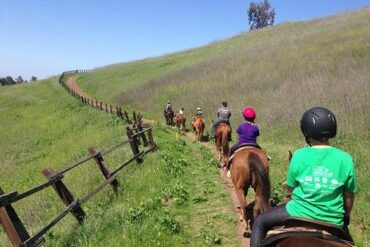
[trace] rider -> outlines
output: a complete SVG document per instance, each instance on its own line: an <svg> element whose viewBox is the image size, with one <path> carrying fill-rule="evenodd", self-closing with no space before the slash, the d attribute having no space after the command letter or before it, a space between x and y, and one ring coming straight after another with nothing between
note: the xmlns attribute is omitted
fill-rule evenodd
<svg viewBox="0 0 370 247"><path fill-rule="evenodd" d="M172 111L172 105L170 101L168 99L165 109L166 112L171 111Z"/></svg>
<svg viewBox="0 0 370 247"><path fill-rule="evenodd" d="M201 108L199 106L196 110L196 112L195 116L201 118L203 117L203 113Z"/></svg>
<svg viewBox="0 0 370 247"><path fill-rule="evenodd" d="M222 123L226 123L226 124L230 125L230 121L229 120L231 116L231 112L227 107L227 102L223 101L225 102L222 102L222 107L217 110L217 115L218 119L212 124L211 129L211 136L215 137L215 129L218 125Z"/></svg>
<svg viewBox="0 0 370 247"><path fill-rule="evenodd" d="M184 107L181 107L178 114L181 115L185 114L184 113Z"/></svg>
<svg viewBox="0 0 370 247"><path fill-rule="evenodd" d="M354 164L351 156L347 153L334 147L330 146L329 139L336 137L337 127L336 118L330 110L320 107L315 107L306 111L303 115L301 121L301 130L309 146L298 150L294 154L290 164L286 181L288 192L292 192L291 200L286 204L280 205L265 213L259 215L254 223L251 238L251 247L256 247L265 237L268 230L275 226L283 225L283 221L290 216L318 220L333 224L346 229L349 223L349 219L354 200L354 194L357 190Z"/></svg>
<svg viewBox="0 0 370 247"><path fill-rule="evenodd" d="M242 114L245 120L245 122L241 123L237 129L236 131L238 135L238 142L231 147L229 151L229 157L242 145L248 145L260 148L260 147L257 143L257 138L259 135L259 128L254 122L256 115L255 109L249 106L248 106L243 109ZM228 161L226 168L227 172L229 170L230 166L229 162Z"/></svg>

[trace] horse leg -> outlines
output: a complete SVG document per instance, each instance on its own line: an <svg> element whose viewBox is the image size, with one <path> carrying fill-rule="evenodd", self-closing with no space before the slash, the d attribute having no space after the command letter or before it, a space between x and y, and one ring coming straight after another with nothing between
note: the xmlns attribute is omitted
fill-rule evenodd
<svg viewBox="0 0 370 247"><path fill-rule="evenodd" d="M244 233L244 237L250 237L251 233L249 228L249 224L246 209L247 203L245 195L244 188L242 188L236 187L235 189L237 197L239 201L240 205L240 210L241 216L240 214L240 219L243 223L245 231Z"/></svg>

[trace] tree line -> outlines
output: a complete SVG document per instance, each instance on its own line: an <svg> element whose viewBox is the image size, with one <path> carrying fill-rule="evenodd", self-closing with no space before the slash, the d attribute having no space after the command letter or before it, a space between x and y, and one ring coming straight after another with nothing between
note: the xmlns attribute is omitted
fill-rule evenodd
<svg viewBox="0 0 370 247"><path fill-rule="evenodd" d="M18 77L14 79L10 76L5 76L7 77L0 77L0 82L1 86L9 86L22 83L27 83L28 81L23 79L23 77L22 76L18 76ZM36 76L32 76L30 80L30 82L37 81L37 77Z"/></svg>

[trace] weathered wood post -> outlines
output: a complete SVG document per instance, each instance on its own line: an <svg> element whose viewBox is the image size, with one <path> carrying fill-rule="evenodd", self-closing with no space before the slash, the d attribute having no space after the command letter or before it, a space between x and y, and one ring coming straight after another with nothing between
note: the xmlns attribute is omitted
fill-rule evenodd
<svg viewBox="0 0 370 247"><path fill-rule="evenodd" d="M100 102L100 110L103 110L103 104L104 103Z"/></svg>
<svg viewBox="0 0 370 247"><path fill-rule="evenodd" d="M138 154L140 153L136 140L134 139L136 139L133 135L132 130L127 125L126 130L127 136L129 140L131 148L133 152L134 156L140 155ZM142 160L140 157L136 157L135 159L137 164L139 164L143 161Z"/></svg>
<svg viewBox="0 0 370 247"><path fill-rule="evenodd" d="M105 103L105 111L108 112L108 105L109 104Z"/></svg>
<svg viewBox="0 0 370 247"><path fill-rule="evenodd" d="M124 113L126 120L127 123L130 124L132 123L130 119L129 118L127 111L124 111Z"/></svg>
<svg viewBox="0 0 370 247"><path fill-rule="evenodd" d="M142 122L142 116L139 112L137 115L137 123L138 131L141 132L143 131ZM143 142L145 147L148 146L148 142L144 132L141 135Z"/></svg>
<svg viewBox="0 0 370 247"><path fill-rule="evenodd" d="M23 224L16 213L13 207L10 204L0 208L0 222L9 239L13 246L19 247L23 242L30 238L29 234L28 233ZM0 187L0 195L1 195L5 194L3 190Z"/></svg>
<svg viewBox="0 0 370 247"><path fill-rule="evenodd" d="M110 108L110 112L112 115L113 111L111 103L109 107Z"/></svg>
<svg viewBox="0 0 370 247"><path fill-rule="evenodd" d="M74 203L74 198L73 196L64 183L60 180L53 184L52 186L58 195L62 200L66 206L69 206L73 201ZM85 213L81 207L77 206L70 211L80 224L84 220L85 214ZM45 177L49 180L51 180L56 174L54 170L50 168L45 168L42 172Z"/></svg>
<svg viewBox="0 0 370 247"><path fill-rule="evenodd" d="M134 123L137 123L137 116L135 111L133 111L133 119Z"/></svg>
<svg viewBox="0 0 370 247"><path fill-rule="evenodd" d="M152 130L151 128L147 130L149 142L150 147L152 148L153 152L156 150L156 145L154 141L154 139L152 134Z"/></svg>
<svg viewBox="0 0 370 247"><path fill-rule="evenodd" d="M110 178L111 174L100 152L97 151L96 148L92 147L91 146L88 150L90 155L94 155L94 159L96 162L103 175L107 180ZM119 184L117 179L114 179L110 184L114 192L118 192L117 191Z"/></svg>

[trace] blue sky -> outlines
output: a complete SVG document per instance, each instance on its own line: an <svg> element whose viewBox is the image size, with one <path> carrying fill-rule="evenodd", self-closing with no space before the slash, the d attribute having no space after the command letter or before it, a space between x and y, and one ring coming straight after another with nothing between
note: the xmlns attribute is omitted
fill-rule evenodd
<svg viewBox="0 0 370 247"><path fill-rule="evenodd" d="M111 0L107 1L89 0L0 0L0 78L9 75L15 77L19 75L28 80L34 75L41 79L53 75L57 75L66 70L77 69L90 69L114 63L124 62L178 51L207 44L213 41L227 38L248 30L248 23L246 11L251 0L214 0L210 1L192 0L181 1L177 0ZM334 1L312 0L270 0L276 11L276 24L291 21L306 20L335 14L339 12L349 11L370 5L370 0L342 0Z"/></svg>

